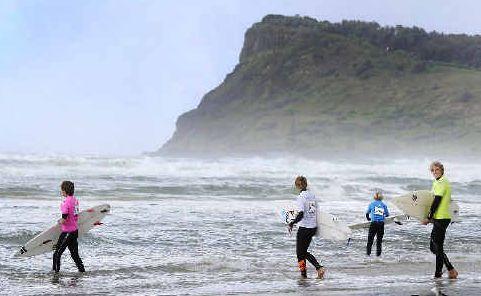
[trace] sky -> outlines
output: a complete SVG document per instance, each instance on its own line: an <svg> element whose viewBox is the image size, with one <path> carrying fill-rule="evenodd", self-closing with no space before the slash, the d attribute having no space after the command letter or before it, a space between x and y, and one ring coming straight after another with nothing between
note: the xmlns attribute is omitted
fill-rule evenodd
<svg viewBox="0 0 481 296"><path fill-rule="evenodd" d="M288 1L276 0L171 1L167 0L95 1L33 0L18 1L0 0L0 153L98 155L134 155L157 150L173 134L177 117L197 106L205 93L219 85L237 64L245 31L268 14L298 15L336 22L348 19L375 21L383 25L419 26L428 31L455 33L481 34L481 1L408 0L389 1L299 0Z"/></svg>

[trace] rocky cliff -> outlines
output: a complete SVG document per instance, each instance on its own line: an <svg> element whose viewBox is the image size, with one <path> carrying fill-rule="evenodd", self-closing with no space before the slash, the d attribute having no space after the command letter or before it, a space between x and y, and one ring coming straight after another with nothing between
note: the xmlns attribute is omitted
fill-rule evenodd
<svg viewBox="0 0 481 296"><path fill-rule="evenodd" d="M196 109L189 111L178 118L175 134L157 153L194 156L201 155L259 155L269 153L289 153L320 157L335 155L367 155L402 156L436 154L478 154L481 139L481 42L478 36L447 35L434 32L428 33L419 28L381 27L375 23L350 21L334 24L305 17L291 17L268 15L260 22L255 24L247 31L238 64L220 85L205 95Z"/></svg>

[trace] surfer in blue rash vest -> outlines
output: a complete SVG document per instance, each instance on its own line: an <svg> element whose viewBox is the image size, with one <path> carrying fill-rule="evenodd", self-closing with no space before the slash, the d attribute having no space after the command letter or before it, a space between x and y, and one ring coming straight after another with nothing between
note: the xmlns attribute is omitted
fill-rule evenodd
<svg viewBox="0 0 481 296"><path fill-rule="evenodd" d="M298 213L295 219L289 223L288 228L290 233L292 231L294 224L299 223L296 239L296 252L298 261L298 265L301 277L306 278L307 276L307 271L306 260L310 262L316 269L318 278L322 279L324 277L325 269L316 259L312 254L308 252L308 249L313 237L316 233L317 229L317 204L315 195L307 190L307 179L303 176L298 176L295 180L295 186L299 193L298 197L296 199L296 205Z"/></svg>
<svg viewBox="0 0 481 296"><path fill-rule="evenodd" d="M432 253L436 255L436 268L434 277L438 278L442 277L442 273L443 265L445 265L448 271L448 277L451 279L456 279L458 275L457 271L450 262L444 251L444 243L446 231L451 221L451 216L449 210L451 202L451 187L449 182L444 175L444 167L442 163L436 161L431 163L430 170L434 178L432 187L432 191L434 195L434 198L427 218L420 222L425 226L429 223L433 223L433 227L430 240L430 249Z"/></svg>
<svg viewBox="0 0 481 296"><path fill-rule="evenodd" d="M367 209L366 214L366 220L371 221L368 234L368 240L366 249L366 253L369 257L371 255L371 251L375 235L377 236L376 243L377 248L376 253L377 256L380 256L382 251L382 241L384 233L384 219L389 216L389 212L387 207L382 201L383 197L381 192L377 191L374 195L374 201L370 203Z"/></svg>

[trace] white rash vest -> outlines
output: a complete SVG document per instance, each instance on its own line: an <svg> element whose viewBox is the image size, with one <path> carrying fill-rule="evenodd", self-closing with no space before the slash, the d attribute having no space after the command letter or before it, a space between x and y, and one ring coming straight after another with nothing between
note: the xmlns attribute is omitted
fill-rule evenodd
<svg viewBox="0 0 481 296"><path fill-rule="evenodd" d="M299 195L296 200L296 204L297 210L304 212L303 217L298 224L300 227L309 228L317 228L317 203L315 195L308 191L302 191Z"/></svg>

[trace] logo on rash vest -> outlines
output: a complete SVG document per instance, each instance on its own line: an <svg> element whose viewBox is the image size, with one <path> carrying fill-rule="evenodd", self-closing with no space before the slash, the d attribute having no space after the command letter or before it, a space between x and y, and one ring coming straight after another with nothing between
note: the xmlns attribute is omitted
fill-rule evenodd
<svg viewBox="0 0 481 296"><path fill-rule="evenodd" d="M316 211L316 206L315 202L309 202L308 205L308 212L311 213L315 213Z"/></svg>
<svg viewBox="0 0 481 296"><path fill-rule="evenodd" d="M384 216L384 208L380 207L375 207L374 210L374 215L383 216Z"/></svg>

